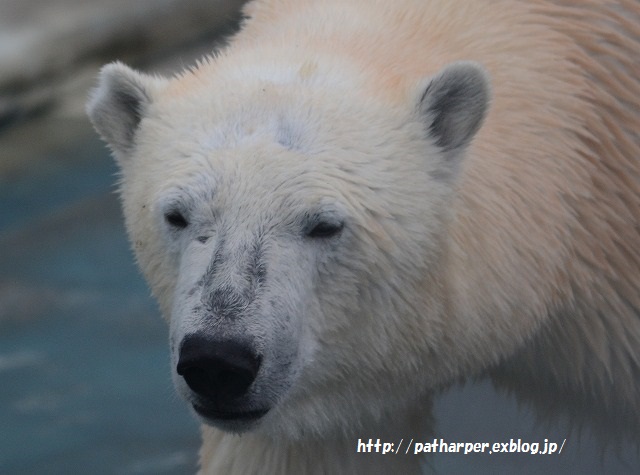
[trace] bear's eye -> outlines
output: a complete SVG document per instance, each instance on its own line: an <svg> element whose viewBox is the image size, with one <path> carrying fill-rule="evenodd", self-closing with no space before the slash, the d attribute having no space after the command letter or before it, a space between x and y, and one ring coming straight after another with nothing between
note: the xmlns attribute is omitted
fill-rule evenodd
<svg viewBox="0 0 640 475"><path fill-rule="evenodd" d="M341 222L329 222L323 221L316 224L307 232L307 236L311 238L329 238L335 236L341 232L345 224Z"/></svg>
<svg viewBox="0 0 640 475"><path fill-rule="evenodd" d="M186 228L189 224L187 220L181 212L175 210L165 213L164 218L167 223L172 227L178 229L182 229Z"/></svg>

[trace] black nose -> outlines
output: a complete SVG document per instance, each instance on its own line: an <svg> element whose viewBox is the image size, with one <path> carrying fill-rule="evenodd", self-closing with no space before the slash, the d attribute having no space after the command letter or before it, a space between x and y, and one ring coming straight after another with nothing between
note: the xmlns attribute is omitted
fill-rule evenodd
<svg viewBox="0 0 640 475"><path fill-rule="evenodd" d="M244 395L257 376L262 359L246 343L234 340L217 340L196 334L185 336L182 342L177 367L177 373L183 377L189 388L197 394L221 404L229 403L240 396Z"/></svg>

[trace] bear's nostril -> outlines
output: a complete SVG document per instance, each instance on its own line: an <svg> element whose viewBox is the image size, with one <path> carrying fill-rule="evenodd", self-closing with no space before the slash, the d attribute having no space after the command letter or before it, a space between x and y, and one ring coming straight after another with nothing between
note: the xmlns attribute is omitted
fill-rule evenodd
<svg viewBox="0 0 640 475"><path fill-rule="evenodd" d="M184 378L191 390L199 394L204 394L209 391L209 389L212 385L209 380L208 373L203 368L181 365L179 364L177 368L178 374Z"/></svg>
<svg viewBox="0 0 640 475"><path fill-rule="evenodd" d="M182 341L177 369L177 373L183 377L189 388L197 394L224 405L245 394L257 376L262 359L246 344L232 340L216 340L197 335L189 335Z"/></svg>

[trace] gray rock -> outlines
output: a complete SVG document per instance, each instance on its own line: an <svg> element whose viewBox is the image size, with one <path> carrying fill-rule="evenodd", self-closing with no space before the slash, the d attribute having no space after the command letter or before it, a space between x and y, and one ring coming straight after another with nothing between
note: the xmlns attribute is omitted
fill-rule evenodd
<svg viewBox="0 0 640 475"><path fill-rule="evenodd" d="M100 64L117 59L135 63L149 57L162 57L180 48L200 42L213 42L221 30L238 19L238 11L244 0L112 0L108 2L97 0L5 0L0 5L0 129L46 109L60 100L65 92L65 85L78 74L93 75L86 72L88 67L94 74Z"/></svg>

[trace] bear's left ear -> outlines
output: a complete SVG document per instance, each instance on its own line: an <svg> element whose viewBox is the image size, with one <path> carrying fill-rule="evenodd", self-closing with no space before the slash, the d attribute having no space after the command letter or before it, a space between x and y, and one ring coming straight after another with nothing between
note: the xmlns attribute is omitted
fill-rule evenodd
<svg viewBox="0 0 640 475"><path fill-rule="evenodd" d="M98 85L91 94L86 109L89 117L93 125L100 135L109 144L119 162L129 154L133 147L135 134L139 125L156 93L164 84L165 80L140 73L120 63L113 63L103 67L100 73Z"/></svg>
<svg viewBox="0 0 640 475"><path fill-rule="evenodd" d="M418 109L421 118L424 122L431 137L436 145L446 152L460 153L469 143L479 129L482 123L489 105L490 95L489 78L483 67L474 62L466 61L460 61L448 65L435 76L427 81L427 85L421 88Z"/></svg>

